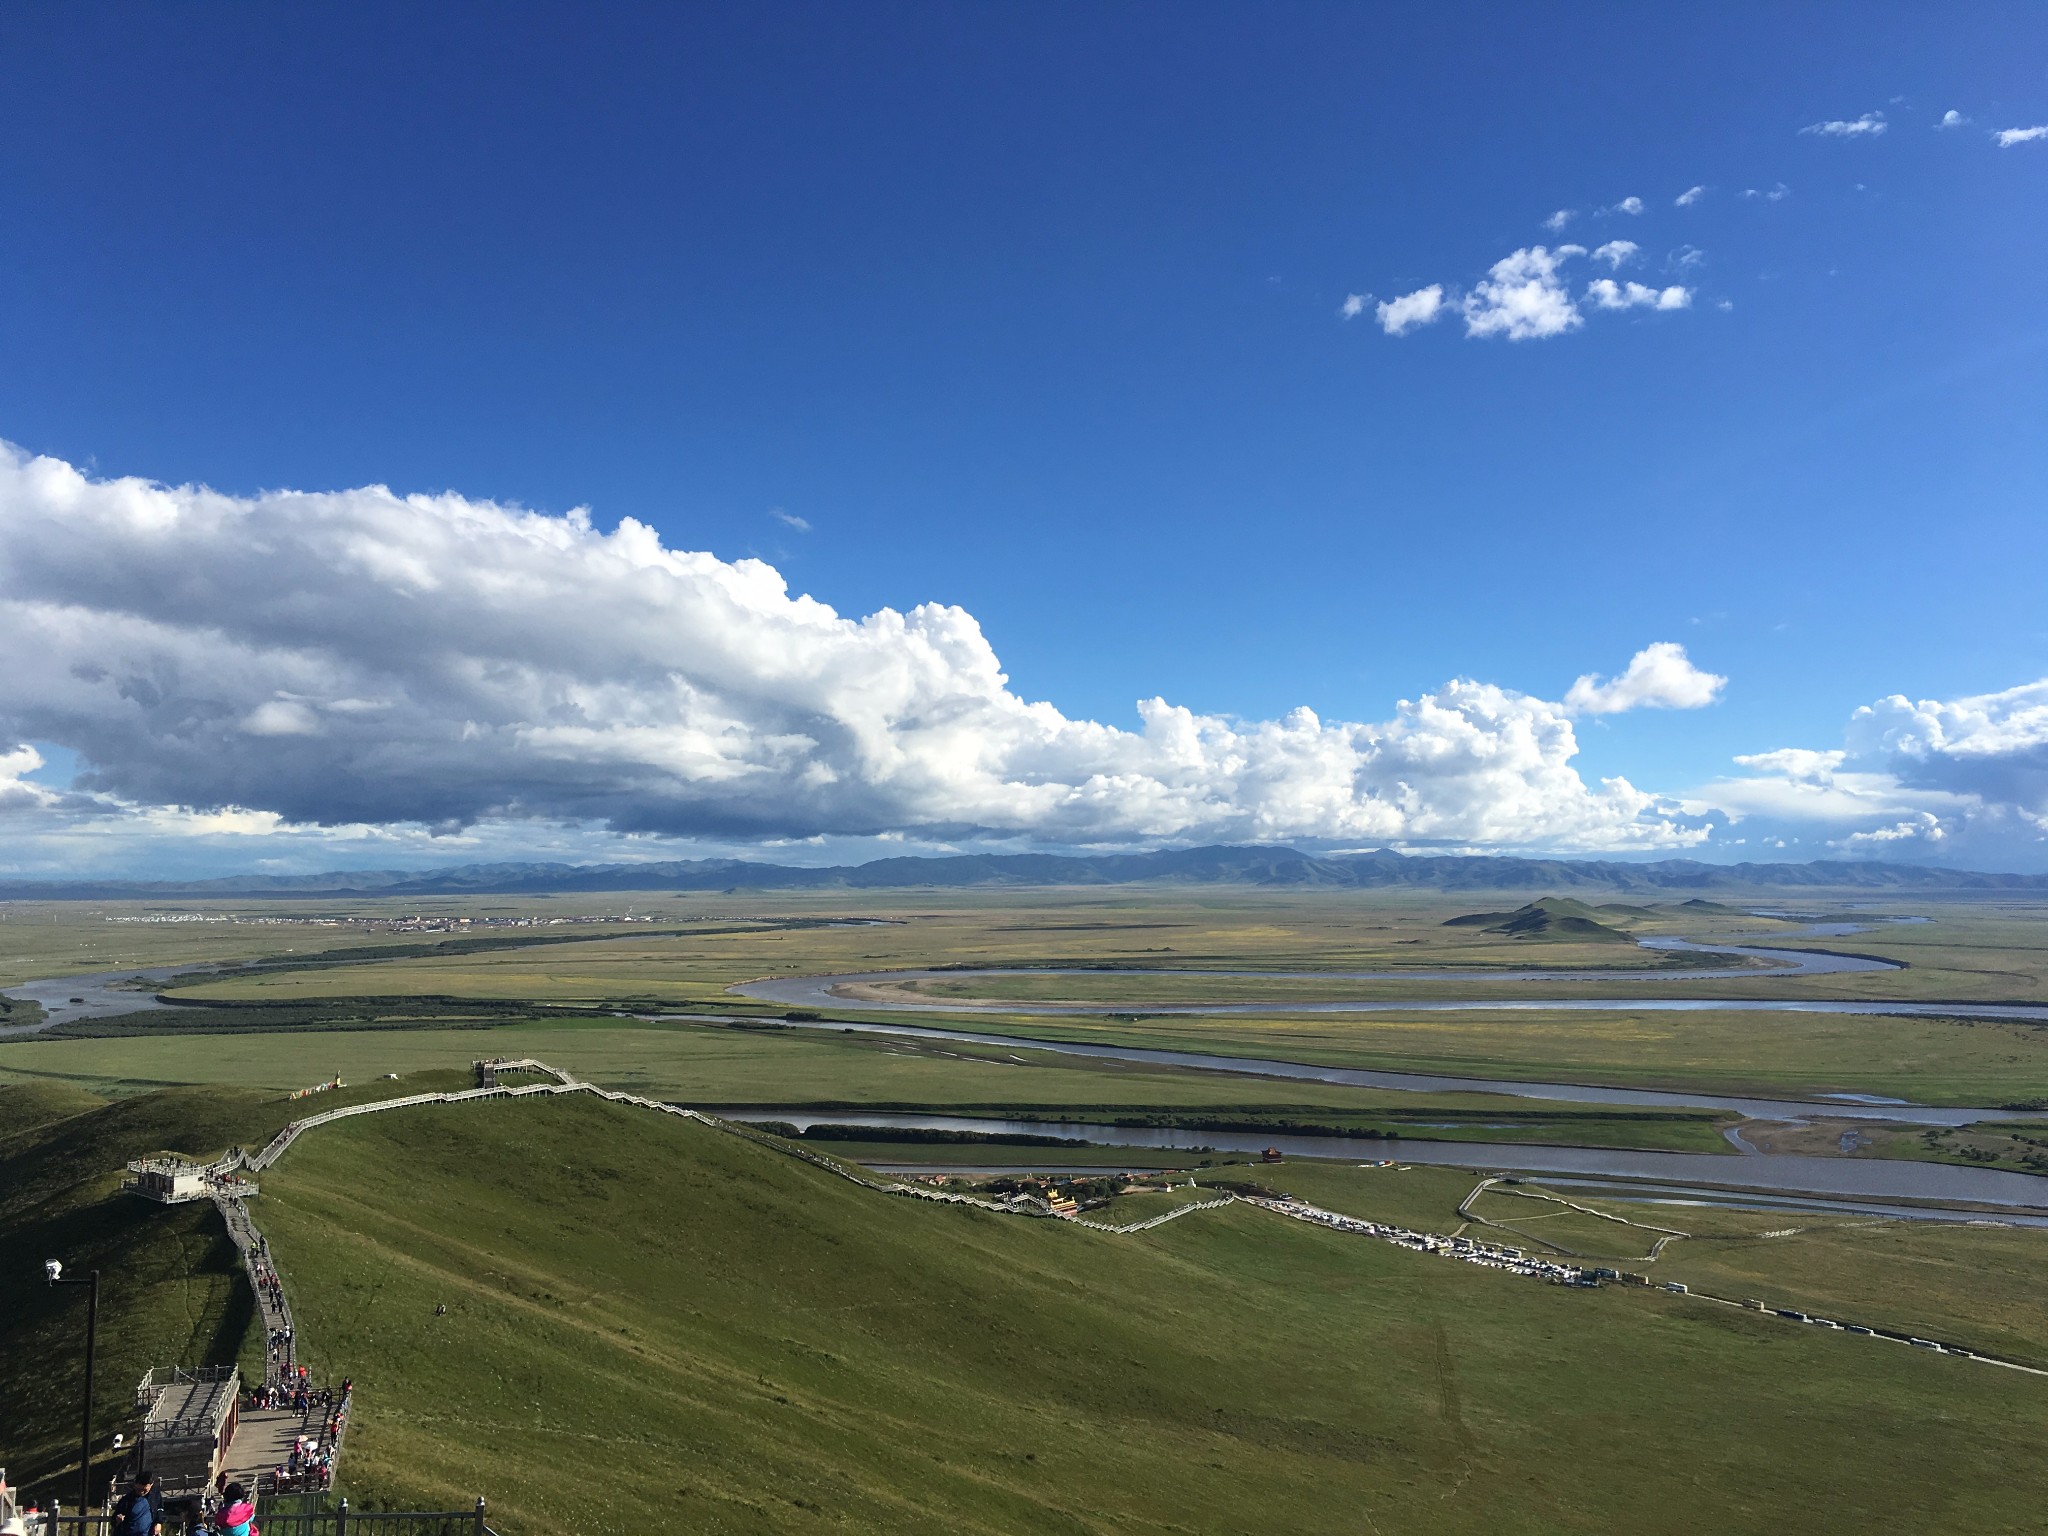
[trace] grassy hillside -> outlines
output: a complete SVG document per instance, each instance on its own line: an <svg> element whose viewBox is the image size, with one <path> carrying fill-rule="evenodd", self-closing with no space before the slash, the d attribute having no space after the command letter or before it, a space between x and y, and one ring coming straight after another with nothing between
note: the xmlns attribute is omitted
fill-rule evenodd
<svg viewBox="0 0 2048 1536"><path fill-rule="evenodd" d="M152 1366L229 1362L243 1357L254 1312L237 1258L210 1203L164 1207L118 1193L124 1162L162 1151L209 1159L233 1145L261 1146L294 1114L361 1100L468 1084L467 1073L416 1073L399 1084L371 1083L297 1104L276 1091L217 1086L173 1088L107 1100L62 1083L0 1084L0 1393L0 1461L17 1485L75 1500L78 1416L83 1394L84 1291L50 1287L44 1281L43 1262L58 1258L72 1275L101 1270L95 1430L102 1443L125 1424L136 1381Z"/></svg>
<svg viewBox="0 0 2048 1536"><path fill-rule="evenodd" d="M43 1282L43 1260L56 1257L75 1275L98 1267L102 1274L96 1393L96 1430L104 1440L122 1423L137 1380L150 1366L232 1359L241 1351L252 1308L232 1249L210 1204L165 1208L117 1194L122 1163L163 1148L208 1154L245 1137L244 1127L265 1125L265 1101L277 1097L229 1089L180 1089L108 1103L65 1087L0 1087L0 1362L0 1451L14 1481L34 1491L54 1491L68 1503L75 1500L78 1415L83 1391L84 1292L77 1288L52 1289Z"/></svg>
<svg viewBox="0 0 2048 1536"><path fill-rule="evenodd" d="M357 1377L360 1404L347 1480L356 1498L449 1504L486 1492L510 1531L896 1531L1540 1531L2009 1528L2028 1520L2048 1487L2034 1450L2048 1421L2048 1395L2037 1380L1649 1293L1570 1293L1239 1210L1199 1214L1133 1240L875 1196L738 1138L588 1100L461 1106L352 1121L310 1136L267 1178L261 1209L320 1368Z"/></svg>

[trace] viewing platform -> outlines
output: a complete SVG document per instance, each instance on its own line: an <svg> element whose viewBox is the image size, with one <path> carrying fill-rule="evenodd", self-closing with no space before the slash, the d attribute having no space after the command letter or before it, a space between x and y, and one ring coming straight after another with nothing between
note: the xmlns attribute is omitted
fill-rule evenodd
<svg viewBox="0 0 2048 1536"><path fill-rule="evenodd" d="M124 1166L133 1177L122 1181L121 1190L166 1205L216 1197L245 1198L260 1192L256 1184L216 1164L195 1164L174 1157L132 1160Z"/></svg>
<svg viewBox="0 0 2048 1536"><path fill-rule="evenodd" d="M237 1431L240 1402L240 1375L234 1366L150 1370L137 1386L136 1406L144 1414L134 1458L155 1472L165 1497L189 1496L209 1489L223 1468Z"/></svg>

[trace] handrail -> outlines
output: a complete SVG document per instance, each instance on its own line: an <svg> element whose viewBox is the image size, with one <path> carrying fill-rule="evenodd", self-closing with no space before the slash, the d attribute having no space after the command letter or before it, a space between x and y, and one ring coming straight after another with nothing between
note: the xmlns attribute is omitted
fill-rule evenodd
<svg viewBox="0 0 2048 1536"><path fill-rule="evenodd" d="M351 1511L345 1498L332 1510L296 1511L262 1510L256 1521L270 1536L346 1536L351 1528L370 1526L381 1536L500 1536L488 1523L486 1501L479 1497L473 1509L446 1511ZM30 1536L116 1536L111 1512L65 1513L55 1505L24 1519Z"/></svg>

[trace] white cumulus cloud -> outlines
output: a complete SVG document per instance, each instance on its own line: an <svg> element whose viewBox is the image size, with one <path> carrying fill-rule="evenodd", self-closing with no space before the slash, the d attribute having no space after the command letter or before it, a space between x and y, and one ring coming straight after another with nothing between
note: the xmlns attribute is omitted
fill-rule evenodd
<svg viewBox="0 0 2048 1536"><path fill-rule="evenodd" d="M1694 709L1714 703L1728 679L1695 667L1680 644L1659 641L1637 652L1622 675L1608 680L1594 673L1578 677L1565 697L1565 708L1574 713L1608 715L1639 708Z"/></svg>
<svg viewBox="0 0 2048 1536"><path fill-rule="evenodd" d="M1948 109L1934 126L1938 129L1951 129L1967 125L1971 121L1955 109Z"/></svg>
<svg viewBox="0 0 2048 1536"><path fill-rule="evenodd" d="M1577 215L1575 210L1561 208L1555 211L1542 221L1544 227L1553 233L1561 233Z"/></svg>
<svg viewBox="0 0 2048 1536"><path fill-rule="evenodd" d="M1445 291L1441 283L1432 285L1378 304L1376 310L1377 320L1385 334L1399 336L1414 328L1433 323L1444 310Z"/></svg>
<svg viewBox="0 0 2048 1536"><path fill-rule="evenodd" d="M1588 682L1574 706L1463 678L1399 703L1382 722L1327 721L1305 707L1265 722L1204 715L1155 697L1138 703L1135 730L1079 718L1015 693L973 616L941 603L850 618L789 589L770 565L666 547L652 528L630 519L603 533L582 513L554 517L450 494L401 496L383 488L241 497L132 479L96 480L61 461L0 448L0 743L55 742L83 761L68 811L24 778L41 760L21 744L0 753L9 814L259 840L314 826L400 839L510 824L597 829L606 836L727 839L984 835L1053 842L1314 838L1612 850L1687 846L1708 835L1699 819L1617 777L1589 786L1574 769L1578 709L1679 702L1700 675L1651 646L1613 683Z"/></svg>
<svg viewBox="0 0 2048 1536"><path fill-rule="evenodd" d="M1620 284L1609 278L1598 278L1588 284L1586 297L1600 309L1611 310L1645 307L1660 311L1668 311L1690 308L1693 291L1678 285L1656 288L1632 281Z"/></svg>
<svg viewBox="0 0 2048 1536"><path fill-rule="evenodd" d="M1346 296L1339 308L1339 313L1342 318L1348 320L1356 318L1362 313L1368 301L1368 296L1354 293Z"/></svg>
<svg viewBox="0 0 2048 1536"><path fill-rule="evenodd" d="M1438 283L1376 306L1380 325L1387 334L1397 336L1454 311L1463 317L1467 338L1525 341L1562 335L1582 327L1586 315L1566 278L1565 267L1576 258L1589 257L1616 269L1640 256L1640 248L1632 241L1614 240L1590 251L1578 244L1522 247L1493 264L1484 277L1457 296ZM1645 308L1668 311L1689 308L1695 292L1683 286L1654 287L1600 277L1585 287L1583 301L1599 311Z"/></svg>
<svg viewBox="0 0 2048 1536"><path fill-rule="evenodd" d="M28 781L26 776L45 766L43 756L31 745L22 744L0 752L0 810L41 809L57 803L61 797L41 785Z"/></svg>
<svg viewBox="0 0 2048 1536"><path fill-rule="evenodd" d="M1801 134L1842 138L1875 137L1884 134L1889 126L1882 112L1867 112L1854 119L1821 121L1808 125L1800 130Z"/></svg>
<svg viewBox="0 0 2048 1536"><path fill-rule="evenodd" d="M1842 840L1842 846L1849 848L1877 848L1904 843L1935 845L1947 840L1949 833L1941 818L1930 812L1924 811L1897 823L1851 834Z"/></svg>
<svg viewBox="0 0 2048 1536"><path fill-rule="evenodd" d="M1639 196L1629 195L1601 211L1609 213L1620 213L1632 216L1642 215L1646 206Z"/></svg>
<svg viewBox="0 0 2048 1536"><path fill-rule="evenodd" d="M1586 254L1583 247L1568 244L1551 250L1541 245L1519 249L1496 263L1461 301L1469 337L1504 336L1511 340L1537 339L1562 334L1578 327L1583 320L1560 275L1560 267L1569 257Z"/></svg>
<svg viewBox="0 0 2048 1536"><path fill-rule="evenodd" d="M1681 207L1690 206L1702 200L1707 190L1704 185L1694 185L1677 196L1674 201L1675 205Z"/></svg>
<svg viewBox="0 0 2048 1536"><path fill-rule="evenodd" d="M2017 127L2000 130L1994 135L1998 146L2004 148L2039 141L2048 140L2048 125L2038 125L2022 128Z"/></svg>
<svg viewBox="0 0 2048 1536"><path fill-rule="evenodd" d="M1760 200L1775 202L1784 200L1790 196L1790 189L1786 184L1779 182L1769 189L1746 188L1741 195L1748 200Z"/></svg>

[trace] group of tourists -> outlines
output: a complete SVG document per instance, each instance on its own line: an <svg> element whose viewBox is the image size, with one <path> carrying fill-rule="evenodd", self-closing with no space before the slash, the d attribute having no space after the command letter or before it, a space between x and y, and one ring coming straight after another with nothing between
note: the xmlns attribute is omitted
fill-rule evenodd
<svg viewBox="0 0 2048 1536"><path fill-rule="evenodd" d="M138 1471L129 1490L114 1502L109 1525L111 1536L164 1536L167 1531L176 1536L261 1536L256 1524L252 1492L242 1483L228 1480L223 1473L212 1490L199 1497L183 1498L167 1505L152 1472Z"/></svg>
<svg viewBox="0 0 2048 1536"><path fill-rule="evenodd" d="M267 1338L267 1360L274 1373L290 1378L294 1375L296 1368L293 1364L294 1330L288 1325L271 1331Z"/></svg>
<svg viewBox="0 0 2048 1536"><path fill-rule="evenodd" d="M282 1313L284 1306L281 1282L275 1270L268 1261L266 1252L251 1255L250 1269L257 1288L274 1309Z"/></svg>
<svg viewBox="0 0 2048 1536"><path fill-rule="evenodd" d="M247 1406L253 1409L288 1410L303 1415L315 1406L324 1406L334 1397L331 1389L314 1390L307 1385L302 1368L294 1368L286 1373L284 1381L254 1386L248 1391Z"/></svg>
<svg viewBox="0 0 2048 1536"><path fill-rule="evenodd" d="M318 1414L318 1428L296 1436L288 1455L274 1470L277 1492L309 1492L331 1488L342 1433L349 1414L353 1380L346 1377L338 1388L312 1386L305 1366L287 1367L283 1381L252 1387L246 1396L249 1409L287 1411L305 1418Z"/></svg>
<svg viewBox="0 0 2048 1536"><path fill-rule="evenodd" d="M311 1435L301 1435L296 1438L286 1461L275 1470L278 1492L301 1492L327 1489L332 1485L336 1448L332 1443L321 1444L321 1438Z"/></svg>

